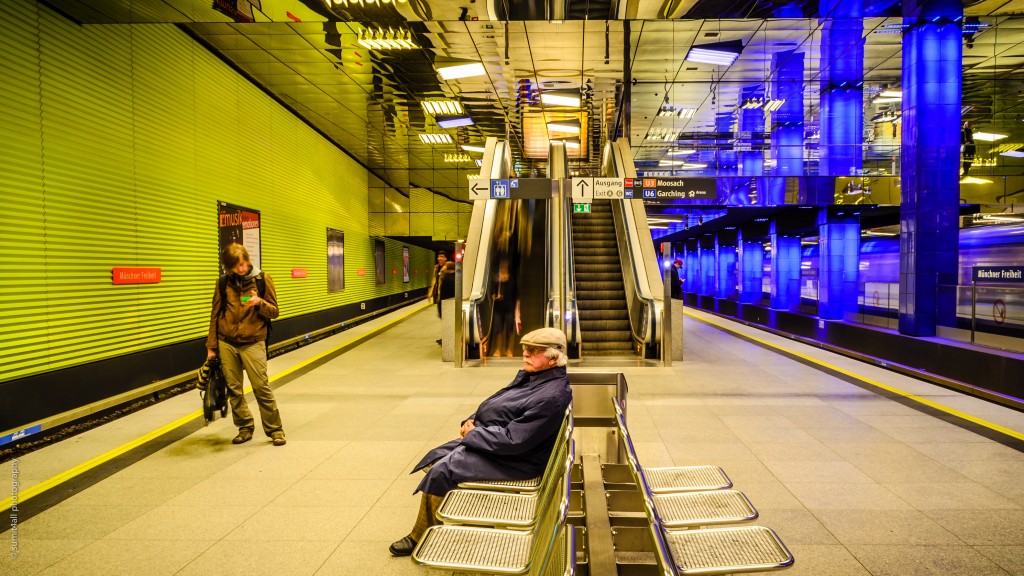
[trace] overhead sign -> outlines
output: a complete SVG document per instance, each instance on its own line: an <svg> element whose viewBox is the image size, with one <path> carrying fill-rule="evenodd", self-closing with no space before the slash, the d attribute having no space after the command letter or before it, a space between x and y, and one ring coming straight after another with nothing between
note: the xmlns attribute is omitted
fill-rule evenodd
<svg viewBox="0 0 1024 576"><path fill-rule="evenodd" d="M592 203L573 203L573 213L591 213Z"/></svg>
<svg viewBox="0 0 1024 576"><path fill-rule="evenodd" d="M575 202L586 201L590 201L594 196L593 192L594 188L594 178L572 178L571 183L572 197Z"/></svg>
<svg viewBox="0 0 1024 576"><path fill-rule="evenodd" d="M557 182L550 179L542 178L514 179L471 179L468 188L468 195L470 200L500 199L550 199L553 194L553 185Z"/></svg>
<svg viewBox="0 0 1024 576"><path fill-rule="evenodd" d="M975 266L973 269L973 281L978 283L991 282L1008 282L1019 283L1024 282L1024 266L994 267Z"/></svg>
<svg viewBox="0 0 1024 576"><path fill-rule="evenodd" d="M624 195L624 178L593 178L593 198L623 199Z"/></svg>
<svg viewBox="0 0 1024 576"><path fill-rule="evenodd" d="M660 177L656 178L624 178L625 191L633 190L634 197L641 197L645 199L717 199L717 192L715 179L706 177L682 178Z"/></svg>

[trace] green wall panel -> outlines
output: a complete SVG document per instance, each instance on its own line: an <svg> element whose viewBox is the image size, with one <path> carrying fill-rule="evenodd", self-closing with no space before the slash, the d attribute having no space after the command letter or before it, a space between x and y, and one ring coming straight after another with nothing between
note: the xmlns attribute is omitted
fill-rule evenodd
<svg viewBox="0 0 1024 576"><path fill-rule="evenodd" d="M0 149L0 336L5 358L0 368L0 382L205 336L218 269L217 201L223 201L261 211L262 267L276 279L282 319L428 286L431 251L410 246L412 281L401 282L402 243L386 239L386 284L375 285L366 170L171 24L78 26L47 9L21 0L0 3L0 113L6 119ZM345 231L345 291L327 293L326 228ZM162 283L114 287L111 282L112 267L160 267ZM293 267L308 269L307 278L290 278Z"/></svg>

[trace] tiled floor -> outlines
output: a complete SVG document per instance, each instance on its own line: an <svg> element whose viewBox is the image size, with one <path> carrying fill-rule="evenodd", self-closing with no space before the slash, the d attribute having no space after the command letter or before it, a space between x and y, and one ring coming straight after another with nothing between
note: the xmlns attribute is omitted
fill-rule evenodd
<svg viewBox="0 0 1024 576"><path fill-rule="evenodd" d="M489 393L507 383L518 367L508 362L459 370L442 363L435 340L441 324L429 307L366 343L276 390L289 441L286 447L273 447L261 435L248 444L233 447L230 419L220 420L20 524L17 559L0 554L0 574L89 575L421 575L441 574L389 556L386 545L409 531L418 501L411 494L418 479L407 472L426 449L455 436L459 422ZM685 360L669 368L623 367L629 384L629 424L644 465L720 464L760 511L758 523L775 528L797 558L787 575L1024 575L1024 454L689 318L685 322ZM191 393L18 460L21 490L199 408ZM1024 415L732 323L731 327L1020 432L1024 431ZM271 361L274 374L353 337L351 331ZM0 478L11 476L11 462L0 465Z"/></svg>

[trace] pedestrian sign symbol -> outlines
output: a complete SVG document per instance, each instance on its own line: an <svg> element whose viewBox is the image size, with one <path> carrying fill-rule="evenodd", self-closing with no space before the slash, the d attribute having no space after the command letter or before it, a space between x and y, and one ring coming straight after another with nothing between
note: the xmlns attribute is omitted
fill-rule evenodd
<svg viewBox="0 0 1024 576"><path fill-rule="evenodd" d="M591 203L573 203L573 213L591 213Z"/></svg>
<svg viewBox="0 0 1024 576"><path fill-rule="evenodd" d="M500 180L491 180L491 199L506 199L510 198L509 189L509 180L504 179Z"/></svg>

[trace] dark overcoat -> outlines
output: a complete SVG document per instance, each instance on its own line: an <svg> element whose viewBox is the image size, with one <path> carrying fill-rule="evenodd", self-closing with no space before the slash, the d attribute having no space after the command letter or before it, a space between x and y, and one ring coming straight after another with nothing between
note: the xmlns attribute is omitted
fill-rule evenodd
<svg viewBox="0 0 1024 576"><path fill-rule="evenodd" d="M464 438L453 440L430 451L415 467L415 472L433 464L416 490L441 497L462 482L476 480L523 480L541 475L553 448L567 408L571 402L572 394L565 367L554 367L543 371L531 373L521 370L510 384L484 401L470 418L474 420L474 427Z"/></svg>

